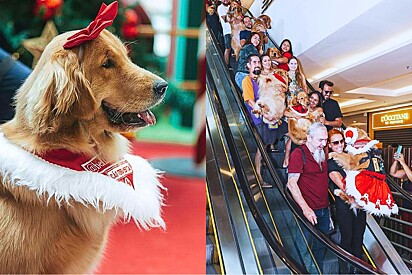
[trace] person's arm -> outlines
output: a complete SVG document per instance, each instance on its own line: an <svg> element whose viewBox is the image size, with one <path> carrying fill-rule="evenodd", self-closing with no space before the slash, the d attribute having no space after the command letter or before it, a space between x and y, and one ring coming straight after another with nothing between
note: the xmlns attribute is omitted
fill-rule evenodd
<svg viewBox="0 0 412 275"><path fill-rule="evenodd" d="M341 127L342 123L342 118L340 117L337 118L336 117L334 121L329 121L325 119L324 121L324 125L330 126L333 127Z"/></svg>
<svg viewBox="0 0 412 275"><path fill-rule="evenodd" d="M395 154L396 159L394 160L398 160L402 167L405 175L404 174L403 178L405 178L405 176L411 181L412 181L412 172L408 165L406 163L404 157L405 156L401 153L402 154Z"/></svg>
<svg viewBox="0 0 412 275"><path fill-rule="evenodd" d="M391 166L389 172L389 174L393 177L401 179L404 179L406 175L404 170L402 169L398 169L398 159L395 158L394 161Z"/></svg>
<svg viewBox="0 0 412 275"><path fill-rule="evenodd" d="M345 191L343 180L343 178L341 174L337 171L331 171L329 174L329 178L343 191Z"/></svg>
<svg viewBox="0 0 412 275"><path fill-rule="evenodd" d="M248 39L242 39L241 38L240 43L242 47L246 44L247 40Z"/></svg>
<svg viewBox="0 0 412 275"><path fill-rule="evenodd" d="M287 186L296 202L300 207L301 208L304 215L313 225L317 224L317 219L316 215L313 210L309 207L307 203L303 197L301 192L297 184L299 179L300 175L299 173L289 173Z"/></svg>

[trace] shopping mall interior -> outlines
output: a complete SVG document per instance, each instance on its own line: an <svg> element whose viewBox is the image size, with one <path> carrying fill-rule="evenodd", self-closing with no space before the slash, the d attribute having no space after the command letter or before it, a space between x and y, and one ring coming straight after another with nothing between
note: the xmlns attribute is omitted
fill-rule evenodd
<svg viewBox="0 0 412 275"><path fill-rule="evenodd" d="M378 150L382 161L381 171L398 207L398 214L380 215L367 213L361 255L357 257L341 247L341 237L345 235L336 222L337 197L331 184L328 193L333 229L327 234L322 233L309 222L289 188L290 176L284 162L287 140L279 139L273 148L268 144L244 99L245 93L236 81L239 71L238 64L242 57L242 48L237 62L235 52L231 53L229 62L225 62L225 41L219 38L219 30L214 23L211 11L207 17L208 27L206 34L206 93L207 97L206 114L207 126L206 141L207 198L208 202L207 217L208 273L251 273L268 274L291 273L323 273L327 274L348 273L367 273L410 274L412 266L411 258L412 248L411 197L407 177L400 178L391 176L390 168L396 167L397 148L403 155L406 163L410 168L412 153L412 102L410 98L412 91L412 32L412 22L408 13L412 6L412 2L383 0L363 1L319 1L241 0L241 9L237 10L235 5L231 14L227 13L234 23L241 10L242 15L251 17L253 26L262 14L270 17L270 27L264 19L266 25L260 40L267 36L269 41L262 47L281 49L281 42L288 38L293 46L293 54L299 61L309 92L320 91L320 81L328 80L334 83L331 97L338 102L342 113L343 128L354 128L365 134L368 141L375 140L375 149L365 150L361 153ZM250 70L244 74L258 82L255 92L264 86L261 75ZM326 253L320 261L316 254L319 244ZM346 151L351 146L345 131ZM354 167L344 166L348 174ZM356 155L361 152L349 150L350 154ZM231 22L231 34L236 33ZM258 154L263 160L255 161ZM245 44L253 43L252 39Z"/></svg>

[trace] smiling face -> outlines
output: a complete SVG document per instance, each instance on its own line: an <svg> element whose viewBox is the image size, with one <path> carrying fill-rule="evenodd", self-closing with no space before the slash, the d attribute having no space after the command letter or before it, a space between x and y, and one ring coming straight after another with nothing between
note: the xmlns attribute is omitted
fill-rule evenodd
<svg viewBox="0 0 412 275"><path fill-rule="evenodd" d="M270 70L272 69L272 62L269 56L263 56L262 61L262 65L264 69L269 71Z"/></svg>
<svg viewBox="0 0 412 275"><path fill-rule="evenodd" d="M309 107L312 109L316 108L318 105L320 100L318 95L315 93L314 93L310 96L309 101Z"/></svg>
<svg viewBox="0 0 412 275"><path fill-rule="evenodd" d="M296 59L295 58L291 58L288 63L288 64L290 71L296 71L298 67L298 63Z"/></svg>
<svg viewBox="0 0 412 275"><path fill-rule="evenodd" d="M254 34L251 38L251 44L255 46L256 47L258 46L260 42L260 38L259 34Z"/></svg>
<svg viewBox="0 0 412 275"><path fill-rule="evenodd" d="M332 94L333 94L333 87L329 86L330 85L325 84L323 90L322 89L322 94L325 100L326 100L330 99Z"/></svg>
<svg viewBox="0 0 412 275"><path fill-rule="evenodd" d="M284 41L281 46L282 51L285 53L285 52L289 52L291 47L290 43L288 41Z"/></svg>
<svg viewBox="0 0 412 275"><path fill-rule="evenodd" d="M329 148L330 148L332 152L341 153L343 152L345 144L343 135L339 133L335 134L334 134L330 137L329 144Z"/></svg>

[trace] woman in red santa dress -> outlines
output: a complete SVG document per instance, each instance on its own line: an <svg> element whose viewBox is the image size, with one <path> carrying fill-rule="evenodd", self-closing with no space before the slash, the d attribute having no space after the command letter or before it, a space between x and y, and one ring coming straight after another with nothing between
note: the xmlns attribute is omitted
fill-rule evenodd
<svg viewBox="0 0 412 275"><path fill-rule="evenodd" d="M376 146L378 140L371 140L363 130L355 128L349 127L344 132L346 144L347 142L346 151L351 155L361 157L359 162L351 165L357 169L346 170L346 193L354 198L358 206L359 206L369 213L379 216L384 215L388 216L398 213L398 207L395 202L386 180L386 174L382 157L382 152Z"/></svg>

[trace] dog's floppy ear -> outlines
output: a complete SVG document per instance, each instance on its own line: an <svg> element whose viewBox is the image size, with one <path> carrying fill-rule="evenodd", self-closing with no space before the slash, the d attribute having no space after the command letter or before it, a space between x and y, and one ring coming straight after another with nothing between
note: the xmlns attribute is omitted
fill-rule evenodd
<svg viewBox="0 0 412 275"><path fill-rule="evenodd" d="M50 58L46 61L38 74L34 83L28 93L29 100L26 112L32 112L30 121L34 129L36 129L41 133L52 132L58 129L61 125L61 118L70 113L70 117L77 119L91 119L97 105L96 101L91 92L90 85L81 70L77 55L70 50L61 50L52 54Z"/></svg>

